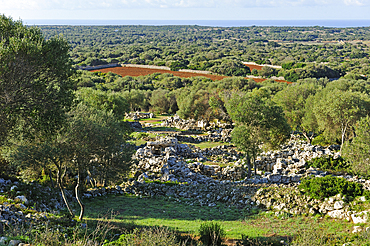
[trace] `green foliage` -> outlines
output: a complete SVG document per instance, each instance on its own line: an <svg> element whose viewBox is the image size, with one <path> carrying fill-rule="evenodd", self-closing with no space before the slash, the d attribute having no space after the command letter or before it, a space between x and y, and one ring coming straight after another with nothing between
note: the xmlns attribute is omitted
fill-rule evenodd
<svg viewBox="0 0 370 246"><path fill-rule="evenodd" d="M340 178L329 175L328 176L316 178L309 177L302 180L301 184L299 186L300 189L303 189L306 194L316 199L322 200L329 197L340 194L349 198L350 200L355 198L355 197L363 195L364 192L362 184L357 183L348 181L344 178Z"/></svg>
<svg viewBox="0 0 370 246"><path fill-rule="evenodd" d="M254 238L251 238L245 235L242 235L242 239L241 242L237 242L236 246L266 246L281 245L280 241L275 244L274 242L270 242L270 240Z"/></svg>
<svg viewBox="0 0 370 246"><path fill-rule="evenodd" d="M341 157L334 159L333 156L329 156L325 157L326 156L322 157L317 157L312 159L306 163L308 167L309 166L322 169L323 170L329 171L344 172L349 172L350 170L350 165L346 160Z"/></svg>
<svg viewBox="0 0 370 246"><path fill-rule="evenodd" d="M179 61L175 61L171 62L171 64L169 66L172 72L173 71L177 71L181 69L186 69L188 68L187 64L188 66L188 62L183 60Z"/></svg>
<svg viewBox="0 0 370 246"><path fill-rule="evenodd" d="M270 78L270 77L278 75L278 71L274 68L269 66L264 66L259 72L258 70L258 75L259 75L265 78Z"/></svg>
<svg viewBox="0 0 370 246"><path fill-rule="evenodd" d="M82 102L88 106L100 110L108 111L112 110L113 114L120 120L124 119L125 113L129 112L129 105L127 101L121 93L109 92L99 90L95 90L91 88L82 88L77 91L77 96L78 100Z"/></svg>
<svg viewBox="0 0 370 246"><path fill-rule="evenodd" d="M167 228L159 227L155 227L153 228L141 228L143 229L138 228L134 229L132 233L128 234L122 234L119 239L109 243L104 244L104 246L132 246L143 245L154 246L161 245L172 246L176 246L185 245L179 242L177 233Z"/></svg>
<svg viewBox="0 0 370 246"><path fill-rule="evenodd" d="M311 78L338 78L342 75L341 71L337 70L321 64L318 65L312 64L305 66L302 64L297 64L296 66L292 67L293 68L282 73L285 79L292 82L296 82L298 79Z"/></svg>
<svg viewBox="0 0 370 246"><path fill-rule="evenodd" d="M220 65L213 66L210 70L211 71L215 73L230 76L245 76L248 74L250 74L250 70L249 67L245 66L241 61L227 60L223 60Z"/></svg>
<svg viewBox="0 0 370 246"><path fill-rule="evenodd" d="M321 134L317 136L312 140L312 145L328 146L329 145L333 144L333 141L328 140L323 134Z"/></svg>
<svg viewBox="0 0 370 246"><path fill-rule="evenodd" d="M31 138L37 135L47 137L52 135L64 124L65 114L71 107L74 99L73 92L73 83L71 79L73 72L69 55L70 46L66 40L59 37L54 37L46 40L39 28L26 26L20 21L14 21L4 15L0 15L0 120L1 124L0 131L0 147L6 140L11 133L13 137L26 137Z"/></svg>
<svg viewBox="0 0 370 246"><path fill-rule="evenodd" d="M316 119L319 129L323 131L323 133L327 139L332 141L337 139L341 141L341 147L343 146L344 142L350 138L353 133L352 129L357 121L362 117L366 116L370 111L370 100L369 96L363 93L351 91L345 91L337 89L331 89L329 85L325 89L315 95L315 100L313 104L312 112Z"/></svg>
<svg viewBox="0 0 370 246"><path fill-rule="evenodd" d="M224 230L219 223L215 222L205 222L200 225L199 232L200 236L199 240L203 243L204 246L221 246L223 241L223 239L225 236L225 232Z"/></svg>
<svg viewBox="0 0 370 246"><path fill-rule="evenodd" d="M258 145L263 142L272 147L276 147L283 143L287 139L290 129L285 118L284 119L282 108L276 105L269 97L269 92L265 90L261 89L242 95L234 94L227 104L227 109L230 116L238 125L234 130L233 139L238 143L237 146L245 151L254 158L255 158L257 154ZM254 142L253 146L247 143L243 138L249 139Z"/></svg>
<svg viewBox="0 0 370 246"><path fill-rule="evenodd" d="M169 98L167 97L169 93L169 91L160 88L154 91L153 91L152 95L150 99L150 103L153 111L157 113L165 113L169 112L171 106Z"/></svg>
<svg viewBox="0 0 370 246"><path fill-rule="evenodd" d="M354 234L338 235L334 233L330 233L323 231L321 227L315 226L311 226L302 230L298 231L297 235L293 239L290 245L295 246L324 246L343 245L370 246L369 240L370 238L370 234L367 230L359 233ZM316 233L319 231L320 229L320 233Z"/></svg>
<svg viewBox="0 0 370 246"><path fill-rule="evenodd" d="M302 121L304 116L306 112L306 101L308 97L315 94L323 88L319 85L318 85L316 80L312 81L302 81L298 83L289 85L282 90L276 93L273 99L277 104L283 108L285 117L287 118L288 122L293 130L305 130L302 125Z"/></svg>
<svg viewBox="0 0 370 246"><path fill-rule="evenodd" d="M351 164L353 171L359 175L370 176L369 160L370 158L370 117L366 116L358 121L355 127L356 137L352 138L352 142L346 142L343 148L343 155Z"/></svg>

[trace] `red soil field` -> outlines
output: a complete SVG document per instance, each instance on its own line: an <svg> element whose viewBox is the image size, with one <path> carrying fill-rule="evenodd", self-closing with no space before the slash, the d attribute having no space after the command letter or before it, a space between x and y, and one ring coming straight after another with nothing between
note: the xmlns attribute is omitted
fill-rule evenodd
<svg viewBox="0 0 370 246"><path fill-rule="evenodd" d="M130 76L134 77L151 74L156 73L169 73L179 77L187 77L185 78L200 76L209 78L213 80L213 81L222 79L228 77L228 76L213 75L209 74L204 74L185 72L174 71L157 69L142 68L134 67L115 67L111 68L107 68L94 70L91 70L91 72L100 71L104 73L110 72L118 74L124 77L125 76Z"/></svg>
<svg viewBox="0 0 370 246"><path fill-rule="evenodd" d="M105 73L111 72L123 76L123 77L128 76L136 77L155 73L169 73L179 77L187 77L185 78L200 76L209 78L213 80L213 81L222 79L228 77L228 76L215 75L207 74L203 74L186 72L172 71L168 70L152 69L147 68L129 67L111 67L113 68L108 68L93 70L90 71L93 72L99 71ZM261 82L267 79L258 78L254 78L252 79L256 82ZM280 82L291 83L283 80L277 80L277 82Z"/></svg>
<svg viewBox="0 0 370 246"><path fill-rule="evenodd" d="M246 64L246 66L250 68L251 72L253 69L259 70L263 70L262 69L263 66L255 65Z"/></svg>

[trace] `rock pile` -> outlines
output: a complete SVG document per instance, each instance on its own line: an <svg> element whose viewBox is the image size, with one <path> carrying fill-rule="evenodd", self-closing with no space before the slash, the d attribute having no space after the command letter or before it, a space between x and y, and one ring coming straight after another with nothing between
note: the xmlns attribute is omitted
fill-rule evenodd
<svg viewBox="0 0 370 246"><path fill-rule="evenodd" d="M334 145L324 148L322 146L312 145L307 143L303 141L291 140L278 151L270 151L261 153L261 155L257 157L256 163L258 170L271 171L274 169L275 164L280 164L280 167L288 166L292 164L297 165L294 163L301 162L310 160L313 158L325 156L332 155L336 158L338 154L333 152L333 150L339 150L340 146Z"/></svg>
<svg viewBox="0 0 370 246"><path fill-rule="evenodd" d="M18 200L18 202L22 202L26 205L34 207L34 209L41 212L44 211L50 211L57 210L64 207L64 203L62 201L58 190L53 190L49 187L45 187L35 182L27 184L16 181L6 180L0 178L0 193L11 193L16 194L14 200ZM67 195L72 198L72 195L67 190Z"/></svg>
<svg viewBox="0 0 370 246"><path fill-rule="evenodd" d="M142 119L154 118L156 116L152 113L148 113L136 112L131 112L129 113L125 113L125 119L137 120Z"/></svg>
<svg viewBox="0 0 370 246"><path fill-rule="evenodd" d="M154 142L148 142L146 146L137 150L135 157L138 161L138 164L134 166L132 170L141 182L146 179L155 180L194 183L206 183L215 180L233 180L242 179L245 175L245 167L238 162L235 166L223 168L217 165L204 165L201 161L208 160L203 155L217 152L220 153L227 153L223 150L228 147L223 147L212 149L193 151L187 144L179 144L176 138L167 137Z"/></svg>
<svg viewBox="0 0 370 246"><path fill-rule="evenodd" d="M339 194L335 196L327 198L323 201L317 200L303 194L298 190L297 185L292 184L288 185L272 185L269 187L259 189L251 199L256 202L256 204L264 207L270 210L276 211L276 215L286 214L287 216L301 214L313 215L317 214L328 215L329 217L351 221L356 224L361 223L366 223L368 219L368 215L369 211L356 212L353 208L356 204L367 201L365 197L359 197L356 201L348 202L347 198Z"/></svg>
<svg viewBox="0 0 370 246"><path fill-rule="evenodd" d="M179 116L175 115L175 116L167 118L162 124L161 122L161 126L166 127L173 127L177 128L181 130L193 131L204 130L208 131L211 130L218 128L225 129L229 129L233 128L232 124L228 123L214 122L210 122L203 120L197 121L193 119L185 120L180 118Z"/></svg>
<svg viewBox="0 0 370 246"><path fill-rule="evenodd" d="M180 199L183 198L193 205L210 206L216 206L217 203L226 203L230 205L237 205L251 210L256 204L251 200L251 196L260 188L260 185L242 183L226 182L225 181L219 182L211 182L207 184L193 184L189 185L181 184L175 185L170 183L162 184L154 182L148 183L142 183L135 181L126 183L124 191L139 196L165 196L172 197L176 199Z"/></svg>
<svg viewBox="0 0 370 246"><path fill-rule="evenodd" d="M211 130L206 133L206 135L183 135L179 133L175 133L169 134L169 136L173 137L177 137L178 141L193 143L208 142L223 142L227 143L231 141L231 133L232 129L218 129L216 130Z"/></svg>

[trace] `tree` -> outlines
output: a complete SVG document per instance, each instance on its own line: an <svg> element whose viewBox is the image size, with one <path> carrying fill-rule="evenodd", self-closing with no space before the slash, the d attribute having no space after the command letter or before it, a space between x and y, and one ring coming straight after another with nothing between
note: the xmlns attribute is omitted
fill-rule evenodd
<svg viewBox="0 0 370 246"><path fill-rule="evenodd" d="M178 109L177 113L180 117L186 119L191 118L197 120L204 119L209 120L210 115L212 111L209 104L209 92L203 86L199 85L200 86L194 86L190 88L184 87L180 92L177 98L177 102L179 110Z"/></svg>
<svg viewBox="0 0 370 246"><path fill-rule="evenodd" d="M307 97L317 94L315 93L323 88L316 83L316 79L315 82L310 82L302 81L302 82L289 85L275 95L273 99L277 104L283 108L284 114L289 124L293 130L297 131L301 131L306 138L310 144L314 135L310 128L303 126L303 117L305 116L307 107L306 106Z"/></svg>
<svg viewBox="0 0 370 246"><path fill-rule="evenodd" d="M353 170L358 174L366 176L370 175L370 133L370 117L367 116L360 119L357 123L355 127L356 135L352 140L352 142L348 141L344 144L342 152L343 156L350 162Z"/></svg>
<svg viewBox="0 0 370 246"><path fill-rule="evenodd" d="M235 93L227 103L226 107L229 114L233 121L237 124L232 133L232 141L236 144L239 149L247 154L248 173L248 177L250 177L251 171L251 167L249 159L255 164L255 160L258 154L261 150L259 147L263 142L266 147L276 147L283 143L288 137L290 130L288 123L284 117L282 108L276 105L270 98L268 91L260 89L242 95ZM254 166L255 174L256 172L256 166Z"/></svg>
<svg viewBox="0 0 370 246"><path fill-rule="evenodd" d="M126 174L130 165L131 156L134 149L125 143L130 132L129 127L123 122L118 120L111 111L104 111L89 107L84 104L78 104L77 107L68 113L67 124L58 133L55 137L46 141L17 143L7 155L7 159L11 161L17 165L19 169L30 168L34 168L40 166L56 171L57 176L56 180L64 201L70 213L73 215L64 192L64 178L67 171L77 175L77 180L75 188L75 196L81 208L80 219L84 217L84 204L80 201L79 193L84 180L89 175L91 179L98 180L105 185L107 182L116 180Z"/></svg>
<svg viewBox="0 0 370 246"><path fill-rule="evenodd" d="M168 113L170 106L171 106L167 96L169 92L170 91L166 90L160 88L154 91L153 92L150 101L151 106L153 111L160 113Z"/></svg>
<svg viewBox="0 0 370 246"><path fill-rule="evenodd" d="M125 123L116 119L112 112L102 111L80 104L74 110L69 113L68 126L61 136L62 141L68 143L71 157L70 167L77 175L77 180L75 188L75 196L81 208L80 219L84 217L84 206L79 197L80 186L83 186L83 181L87 176L89 170L92 175L97 174L104 179L108 179L111 175L118 175L127 170L132 152L127 149L124 152L122 146L128 137L128 127L125 127Z"/></svg>
<svg viewBox="0 0 370 246"><path fill-rule="evenodd" d="M130 106L131 111L135 111L140 110L146 106L147 100L145 91L141 90L134 90L136 89L129 91L124 91L122 94L122 96L126 99Z"/></svg>
<svg viewBox="0 0 370 246"><path fill-rule="evenodd" d="M112 110L113 114L119 119L124 119L125 113L129 112L129 105L126 99L122 95L121 93L101 91L99 90L95 90L91 88L82 88L77 91L77 98L81 101L88 106L101 110L108 111Z"/></svg>
<svg viewBox="0 0 370 246"><path fill-rule="evenodd" d="M50 136L62 125L65 119L65 114L71 107L73 100L73 84L71 78L73 72L69 55L69 46L67 41L59 37L57 37L46 40L38 28L24 26L21 21L15 21L0 14L0 147L13 131L17 130L27 136L32 136L39 134Z"/></svg>
<svg viewBox="0 0 370 246"><path fill-rule="evenodd" d="M361 117L365 117L370 111L370 99L368 95L358 92L335 90L324 90L315 96L316 101L313 107L313 112L315 115L319 128L323 131L326 136L332 139L340 139L341 143L341 149L342 149L344 142L350 138L354 125Z"/></svg>
<svg viewBox="0 0 370 246"><path fill-rule="evenodd" d="M230 76L245 76L251 72L249 68L241 62L240 61L232 60L223 60L221 64L220 65L216 65L211 68L210 71L220 74Z"/></svg>
<svg viewBox="0 0 370 246"><path fill-rule="evenodd" d="M16 165L18 169L23 171L28 170L32 170L32 174L41 167L49 170L50 180L52 180L51 170L56 168L56 179L57 185L61 193L64 202L67 208L71 215L74 215L64 191L64 178L66 174L69 163L71 159L69 146L58 137L57 137L50 141L50 139L44 142L20 142L16 143L9 149L6 158L11 162Z"/></svg>

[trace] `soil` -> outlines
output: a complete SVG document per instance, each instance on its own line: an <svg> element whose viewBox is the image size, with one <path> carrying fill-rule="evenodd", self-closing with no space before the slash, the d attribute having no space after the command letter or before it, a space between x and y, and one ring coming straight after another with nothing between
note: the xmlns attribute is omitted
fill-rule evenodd
<svg viewBox="0 0 370 246"><path fill-rule="evenodd" d="M124 77L125 76L131 76L135 77L140 76L156 73L169 73L179 77L187 77L185 78L200 76L209 78L213 80L213 81L222 79L228 77L228 76L213 75L209 74L204 74L185 72L173 71L157 69L142 68L134 67L115 67L111 68L107 68L94 70L91 70L91 72L100 71L104 73L110 72L118 74Z"/></svg>
<svg viewBox="0 0 370 246"><path fill-rule="evenodd" d="M105 73L111 72L117 74L118 74L124 77L127 76L137 77L138 76L142 76L155 73L169 73L179 77L186 77L186 78L200 76L209 78L213 80L213 81L218 80L229 77L227 76L216 75L208 74L203 74L187 72L173 71L157 69L142 68L134 67L114 67L110 68L106 68L94 70L90 71L93 72L99 71ZM258 83L263 81L267 79L259 78L253 78L254 81ZM275 80L278 82L291 83L284 80ZM252 67L258 65L248 65L248 66ZM259 66L257 67L261 67L263 66Z"/></svg>
<svg viewBox="0 0 370 246"><path fill-rule="evenodd" d="M258 70L262 70L262 67L264 66L256 65L247 64L246 66L250 68L251 71L254 69Z"/></svg>

